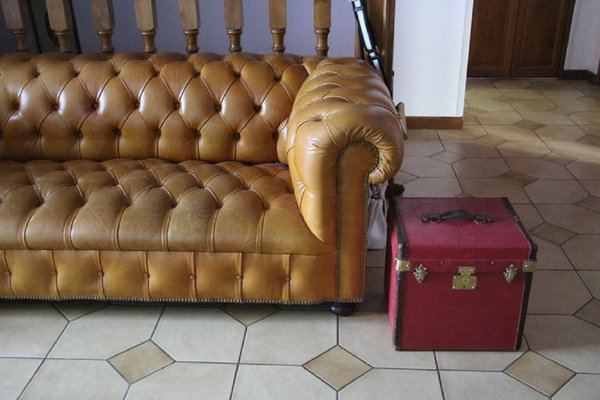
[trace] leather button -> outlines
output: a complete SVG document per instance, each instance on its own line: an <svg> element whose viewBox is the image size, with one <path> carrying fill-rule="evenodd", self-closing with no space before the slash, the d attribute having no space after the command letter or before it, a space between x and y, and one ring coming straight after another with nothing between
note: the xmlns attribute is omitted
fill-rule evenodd
<svg viewBox="0 0 600 400"><path fill-rule="evenodd" d="M174 106L177 110L178 109L180 108L180 103L176 101L175 103L174 101Z"/></svg>
<svg viewBox="0 0 600 400"><path fill-rule="evenodd" d="M287 276L284 278L286 282L288 282L292 279L288 276Z"/></svg>
<svg viewBox="0 0 600 400"><path fill-rule="evenodd" d="M150 278L150 274L146 272L145 274L144 272L144 276L146 279Z"/></svg>
<svg viewBox="0 0 600 400"><path fill-rule="evenodd" d="M140 106L140 102L138 101L137 100L134 104L135 109L136 108L139 108Z"/></svg>
<svg viewBox="0 0 600 400"><path fill-rule="evenodd" d="M278 132L274 132L272 135L273 139L276 140L280 137L279 136Z"/></svg>
<svg viewBox="0 0 600 400"><path fill-rule="evenodd" d="M260 105L255 105L254 108L255 112L260 112L262 108Z"/></svg>
<svg viewBox="0 0 600 400"><path fill-rule="evenodd" d="M5 274L7 276L11 276L12 275L10 271L6 271Z"/></svg>
<svg viewBox="0 0 600 400"><path fill-rule="evenodd" d="M196 278L197 277L193 274L190 274L190 280L195 280Z"/></svg>
<svg viewBox="0 0 600 400"><path fill-rule="evenodd" d="M59 109L59 105L57 104L53 104L52 108L55 110L58 110Z"/></svg>
<svg viewBox="0 0 600 400"><path fill-rule="evenodd" d="M220 111L221 110L221 106L222 105L219 104L215 105L215 109L216 111Z"/></svg>
<svg viewBox="0 0 600 400"><path fill-rule="evenodd" d="M239 274L236 275L236 280L242 280L242 276Z"/></svg>
<svg viewBox="0 0 600 400"><path fill-rule="evenodd" d="M117 128L118 129L116 129L113 131L114 135L119 136L121 135L121 130Z"/></svg>
<svg viewBox="0 0 600 400"><path fill-rule="evenodd" d="M238 133L234 133L233 135L233 139L237 141L240 140L240 134Z"/></svg>
<svg viewBox="0 0 600 400"><path fill-rule="evenodd" d="M104 275L105 274L101 271L99 271L97 275L99 277L97 278L102 278Z"/></svg>

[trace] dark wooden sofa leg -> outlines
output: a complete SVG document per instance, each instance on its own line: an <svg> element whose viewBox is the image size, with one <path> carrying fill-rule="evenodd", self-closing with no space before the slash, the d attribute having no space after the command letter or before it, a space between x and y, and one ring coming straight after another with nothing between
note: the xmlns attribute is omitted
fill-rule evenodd
<svg viewBox="0 0 600 400"><path fill-rule="evenodd" d="M353 314L356 308L356 304L354 303L339 303L337 302L332 304L330 309L332 313L338 316L349 316Z"/></svg>

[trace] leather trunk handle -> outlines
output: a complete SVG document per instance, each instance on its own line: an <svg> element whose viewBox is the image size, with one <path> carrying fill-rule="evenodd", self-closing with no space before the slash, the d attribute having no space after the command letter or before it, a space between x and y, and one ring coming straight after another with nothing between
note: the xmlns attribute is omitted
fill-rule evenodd
<svg viewBox="0 0 600 400"><path fill-rule="evenodd" d="M421 217L422 221L437 224L446 221L462 221L471 220L475 223L480 224L485 224L490 223L494 221L495 217L491 215L473 214L461 209L457 209L451 210L441 214L423 214Z"/></svg>

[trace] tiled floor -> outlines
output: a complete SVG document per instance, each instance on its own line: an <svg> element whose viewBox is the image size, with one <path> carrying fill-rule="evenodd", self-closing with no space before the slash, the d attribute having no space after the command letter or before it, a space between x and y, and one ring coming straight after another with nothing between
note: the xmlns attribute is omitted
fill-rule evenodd
<svg viewBox="0 0 600 400"><path fill-rule="evenodd" d="M406 196L508 196L540 246L539 269L535 274L523 347L519 352L395 352L392 347L383 300L383 253L369 252L368 299L354 316L338 319L322 307L309 308L265 306L141 305L99 303L68 303L0 302L0 399L334 399L600 399L600 89L583 82L565 82L550 80L469 81L464 129L411 131L406 146L406 160L397 180L406 185Z"/></svg>

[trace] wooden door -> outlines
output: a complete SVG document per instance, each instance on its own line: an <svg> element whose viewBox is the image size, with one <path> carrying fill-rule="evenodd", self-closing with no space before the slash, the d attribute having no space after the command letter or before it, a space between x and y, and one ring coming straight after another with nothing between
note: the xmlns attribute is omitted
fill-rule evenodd
<svg viewBox="0 0 600 400"><path fill-rule="evenodd" d="M468 76L487 77L557 77L561 68L567 41L567 36L575 0L474 0L474 6Z"/></svg>
<svg viewBox="0 0 600 400"><path fill-rule="evenodd" d="M475 0L474 5L468 71L468 76L485 77L508 77L510 73L517 17L519 8L519 0Z"/></svg>

